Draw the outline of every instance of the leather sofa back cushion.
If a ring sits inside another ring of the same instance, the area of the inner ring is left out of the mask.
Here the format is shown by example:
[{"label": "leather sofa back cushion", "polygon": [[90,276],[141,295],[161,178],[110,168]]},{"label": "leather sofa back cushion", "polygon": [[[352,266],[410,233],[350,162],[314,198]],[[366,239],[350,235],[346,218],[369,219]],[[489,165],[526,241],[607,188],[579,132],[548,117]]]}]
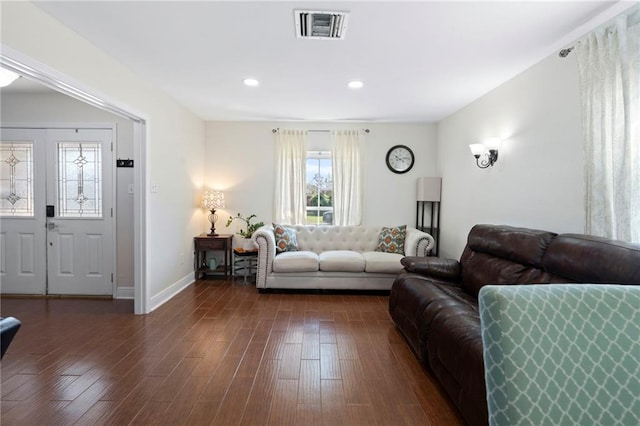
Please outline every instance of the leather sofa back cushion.
[{"label": "leather sofa back cushion", "polygon": [[471,230],[468,237],[468,242],[461,258],[462,280],[462,287],[476,297],[482,285],[495,284],[544,283],[553,280],[566,283],[566,279],[555,277],[543,270],[543,258],[548,246],[557,234],[551,232],[505,226],[483,225],[476,225]]},{"label": "leather sofa back cushion", "polygon": [[551,232],[505,226],[483,225],[475,225],[469,233],[467,246],[475,251],[484,253],[525,265],[533,267],[542,268],[542,260],[545,252],[550,243],[557,234]]},{"label": "leather sofa back cushion", "polygon": [[528,284],[581,282],[623,284],[640,284],[640,251],[637,245],[591,236],[575,234],[563,234],[558,236],[549,232],[503,226],[477,225],[470,231],[467,245],[461,258],[462,280],[462,287],[476,297],[481,287],[488,284]]},{"label": "leather sofa back cushion", "polygon": [[562,234],[553,240],[545,255],[543,264],[545,270],[555,275],[561,276],[577,282],[628,284],[640,284],[640,250],[637,245],[592,236],[573,234]]},{"label": "leather sofa back cushion", "polygon": [[554,282],[558,283],[567,282],[564,278],[555,276],[544,271],[538,268],[529,267],[513,261],[484,253],[474,251],[467,247],[462,256],[462,279],[461,286],[470,294],[477,297],[481,287],[488,284],[498,284],[502,285],[517,284],[545,283]]}]

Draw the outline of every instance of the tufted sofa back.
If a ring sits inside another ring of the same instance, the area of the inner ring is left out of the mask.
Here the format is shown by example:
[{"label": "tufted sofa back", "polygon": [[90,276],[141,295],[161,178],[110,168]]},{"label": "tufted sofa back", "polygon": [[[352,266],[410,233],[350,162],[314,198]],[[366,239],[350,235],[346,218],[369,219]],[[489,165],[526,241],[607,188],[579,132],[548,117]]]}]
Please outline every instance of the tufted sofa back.
[{"label": "tufted sofa back", "polygon": [[357,226],[328,226],[298,225],[293,227],[297,233],[298,250],[311,251],[319,254],[328,250],[350,250],[360,252],[374,251],[377,246],[381,227]]}]

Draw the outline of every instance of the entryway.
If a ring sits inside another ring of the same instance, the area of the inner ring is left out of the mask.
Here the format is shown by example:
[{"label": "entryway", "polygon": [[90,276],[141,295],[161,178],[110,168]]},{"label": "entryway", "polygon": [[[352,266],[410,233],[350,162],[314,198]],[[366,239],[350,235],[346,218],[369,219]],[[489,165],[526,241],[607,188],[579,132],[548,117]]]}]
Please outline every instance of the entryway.
[{"label": "entryway", "polygon": [[2,294],[109,295],[113,295],[114,249],[113,194],[113,169],[112,154],[114,129],[107,126],[99,128],[0,128],[0,268],[1,290]]}]

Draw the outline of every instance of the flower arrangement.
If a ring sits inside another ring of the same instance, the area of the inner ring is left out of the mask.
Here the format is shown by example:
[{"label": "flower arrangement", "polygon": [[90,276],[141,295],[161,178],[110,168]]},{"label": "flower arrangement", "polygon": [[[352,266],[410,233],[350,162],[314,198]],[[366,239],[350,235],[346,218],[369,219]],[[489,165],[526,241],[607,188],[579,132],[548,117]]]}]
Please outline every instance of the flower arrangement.
[{"label": "flower arrangement", "polygon": [[246,238],[250,238],[257,229],[265,225],[263,222],[251,223],[252,219],[258,217],[254,214],[249,215],[245,219],[239,212],[236,216],[230,216],[226,224],[228,228],[235,219],[239,219],[244,222],[245,222],[247,226],[246,231],[241,229],[238,233],[241,237]]}]

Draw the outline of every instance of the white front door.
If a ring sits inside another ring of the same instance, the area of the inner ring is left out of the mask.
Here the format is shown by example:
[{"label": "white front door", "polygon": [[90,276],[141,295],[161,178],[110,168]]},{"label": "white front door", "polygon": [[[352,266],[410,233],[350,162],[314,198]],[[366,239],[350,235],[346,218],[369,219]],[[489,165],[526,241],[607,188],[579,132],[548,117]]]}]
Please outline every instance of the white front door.
[{"label": "white front door", "polygon": [[46,162],[45,130],[40,129],[0,129],[0,291],[4,294],[46,294],[46,267],[45,192],[45,169],[42,165]]},{"label": "white front door", "polygon": [[[44,172],[46,183],[43,193],[35,191],[35,211],[42,222],[34,221],[35,231],[43,229],[42,254],[46,266],[42,274],[46,279],[46,294],[87,295],[112,295],[113,258],[112,164],[111,153],[112,129],[46,129],[44,133],[44,157],[34,156],[34,175]],[[8,275],[3,277],[2,291],[8,293],[31,293]],[[14,254],[15,247],[2,247],[7,258],[22,257],[23,253]],[[36,272],[37,282],[42,280]],[[23,129],[27,133],[33,130]]]}]

